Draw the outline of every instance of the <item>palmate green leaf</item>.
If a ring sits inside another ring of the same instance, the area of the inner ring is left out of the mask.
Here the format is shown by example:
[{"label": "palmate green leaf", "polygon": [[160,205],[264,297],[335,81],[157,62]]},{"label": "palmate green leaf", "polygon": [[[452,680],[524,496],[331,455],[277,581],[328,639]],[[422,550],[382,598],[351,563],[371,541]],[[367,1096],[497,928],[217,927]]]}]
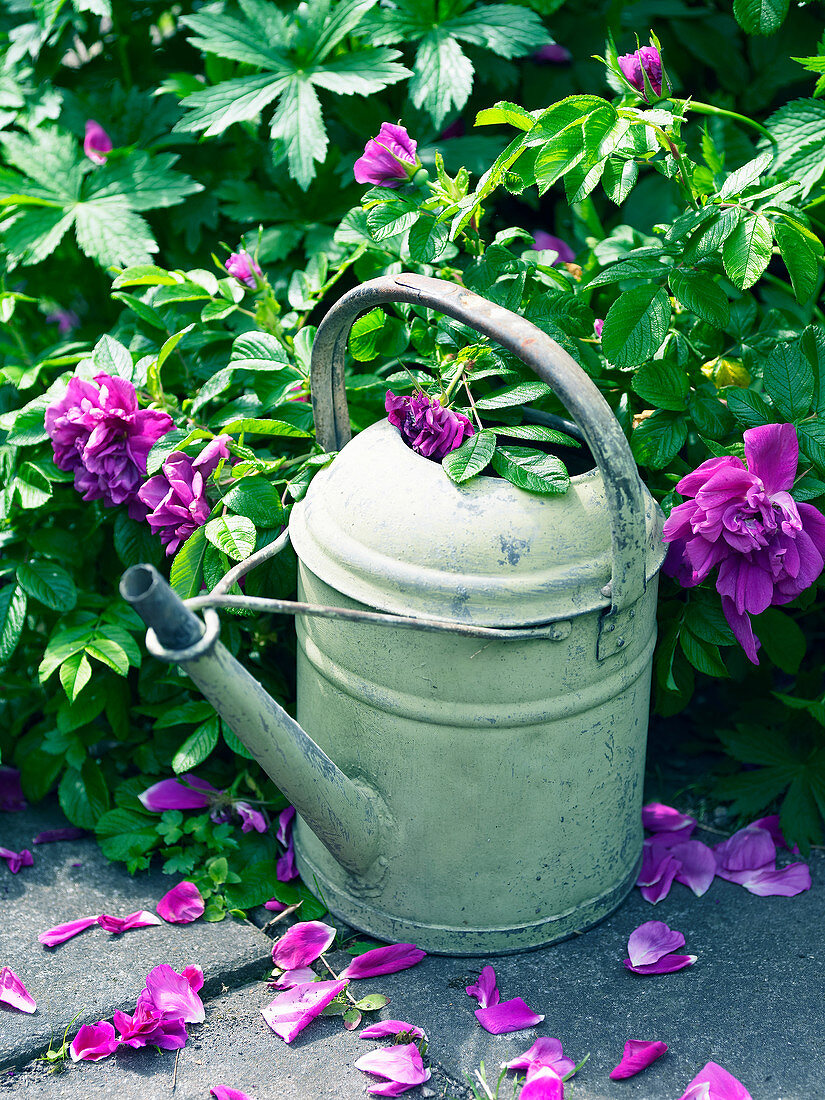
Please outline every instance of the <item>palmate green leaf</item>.
[{"label": "palmate green leaf", "polygon": [[147,263],[151,254],[158,251],[158,246],[147,224],[141,216],[133,211],[123,196],[107,196],[78,203],[74,208],[75,230],[78,245],[85,254],[104,266],[123,266]]},{"label": "palmate green leaf", "polygon": [[200,725],[183,743],[172,759],[172,766],[174,773],[179,774],[190,771],[205,761],[217,745],[219,737],[219,719],[217,715],[213,715]]},{"label": "palmate green leaf", "polygon": [[756,35],[773,35],[782,24],[788,12],[789,6],[789,0],[734,0],[733,9],[736,20],[747,34]]},{"label": "palmate green leaf", "polygon": [[709,275],[695,272],[673,271],[669,277],[670,288],[677,299],[682,305],[696,313],[706,322],[717,328],[724,328],[730,319],[730,303],[723,290]]},{"label": "palmate green leaf", "polygon": [[74,135],[60,131],[50,126],[43,126],[28,134],[7,132],[0,136],[5,162],[19,169],[24,176],[40,187],[32,193],[56,199],[62,206],[79,198],[83,177],[90,169],[90,163],[80,156],[78,142]]},{"label": "palmate green leaf", "polygon": [[213,87],[197,91],[186,97],[181,104],[190,111],[173,126],[176,132],[203,132],[204,137],[214,136],[224,132],[228,127],[237,122],[256,119],[259,114],[289,86],[289,76],[268,73],[231,79]]},{"label": "palmate green leaf", "polygon": [[151,156],[143,150],[133,150],[127,158],[109,161],[88,178],[84,192],[86,199],[117,195],[126,197],[131,208],[140,211],[177,205],[189,196],[203,190],[203,185],[185,174],[171,169],[180,157],[173,154],[158,154]]},{"label": "palmate green leaf", "polygon": [[400,56],[398,51],[384,48],[370,48],[354,51],[324,62],[324,67],[311,73],[310,80],[316,86],[340,95],[371,95],[411,75],[411,71],[395,60]]},{"label": "palmate green leaf", "polygon": [[655,286],[646,285],[632,288],[621,295],[608,310],[602,333],[602,349],[609,361],[619,367],[637,366],[650,359],[662,344],[669,328],[671,313],[670,301],[665,291]]},{"label": "palmate green leaf", "polygon": [[442,460],[442,467],[453,482],[460,484],[482,471],[490,462],[496,447],[496,434],[487,428],[469,437],[456,449],[447,454]]},{"label": "palmate green leaf", "polygon": [[825,101],[809,98],[794,100],[786,104],[769,117],[766,124],[777,143],[773,169],[778,175],[798,181],[803,189],[801,197],[805,198],[820,179],[825,169],[825,159],[822,155],[822,134],[825,127]]},{"label": "palmate green leaf", "polygon": [[814,391],[814,380],[812,366],[802,352],[798,342],[777,344],[764,364],[763,373],[765,388],[779,412],[788,420],[794,420],[807,412],[812,404]]},{"label": "palmate green leaf", "polygon": [[31,207],[19,209],[4,219],[0,226],[10,268],[20,265],[32,265],[40,262],[52,253],[73,223],[74,215],[52,207]]},{"label": "palmate green leaf", "polygon": [[497,444],[491,460],[492,467],[504,478],[519,488],[545,495],[559,495],[565,493],[569,487],[570,479],[564,464],[555,456],[529,448]]},{"label": "palmate green leaf", "polygon": [[246,18],[239,18],[226,13],[192,14],[182,16],[180,22],[195,32],[189,41],[193,48],[246,64],[260,66],[272,71],[286,68],[284,50],[285,43],[279,42],[275,46],[269,45],[269,36],[263,37],[260,29],[249,17],[251,13],[248,9]]},{"label": "palmate green leaf", "polygon": [[754,284],[761,277],[771,259],[772,241],[772,226],[762,214],[743,213],[741,219],[724,242],[722,253],[725,270],[728,276],[737,288],[746,289]]},{"label": "palmate green leaf", "polygon": [[72,609],[77,601],[77,591],[71,576],[60,566],[36,560],[18,566],[16,571],[18,583],[31,596],[47,607],[64,612]]},{"label": "palmate green leaf", "polygon": [[437,128],[464,106],[472,90],[474,67],[454,37],[441,27],[432,31],[423,38],[418,48],[409,85],[410,98],[416,107],[427,110]]},{"label": "palmate green leaf", "polygon": [[320,29],[319,33],[313,35],[313,49],[312,60],[323,60],[335,46],[359,27],[367,13],[376,5],[377,0],[339,0],[329,12],[325,4],[315,4]]},{"label": "palmate green leaf", "polygon": [[500,4],[485,4],[476,6],[445,22],[441,25],[456,37],[474,46],[485,48],[500,56],[507,58],[520,57],[543,45],[550,43],[552,39],[536,14],[525,7]]},{"label": "palmate green leaf", "polygon": [[290,173],[302,189],[306,190],[316,174],[315,163],[324,161],[328,144],[328,139],[322,118],[320,101],[308,78],[301,77],[293,79],[282,95],[271,123],[270,131],[272,139],[283,141],[289,165]]}]

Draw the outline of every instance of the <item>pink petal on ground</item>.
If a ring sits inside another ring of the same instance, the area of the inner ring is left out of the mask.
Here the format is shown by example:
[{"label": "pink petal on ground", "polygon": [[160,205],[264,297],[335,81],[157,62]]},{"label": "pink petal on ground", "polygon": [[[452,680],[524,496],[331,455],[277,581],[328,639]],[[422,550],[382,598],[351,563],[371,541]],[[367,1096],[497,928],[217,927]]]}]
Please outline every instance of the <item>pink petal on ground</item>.
[{"label": "pink petal on ground", "polygon": [[210,1088],[210,1095],[215,1097],[218,1100],[251,1100],[248,1094],[236,1089],[222,1085],[215,1085]]},{"label": "pink petal on ground", "polygon": [[775,896],[792,897],[811,888],[811,877],[808,865],[800,862],[796,862],[779,869],[764,868],[751,871],[729,873],[728,879],[740,884],[753,894],[760,896]]},{"label": "pink petal on ground", "polygon": [[653,920],[639,925],[631,934],[628,941],[628,953],[633,966],[644,965],[654,963],[667,954],[686,944],[683,933],[670,929],[664,922]]},{"label": "pink petal on ground", "polygon": [[649,803],[642,808],[642,823],[644,828],[656,833],[687,829],[691,832],[695,829],[697,823],[693,817],[683,814],[674,808],[660,803]]},{"label": "pink petal on ground", "polygon": [[72,1042],[69,1049],[72,1061],[86,1060],[97,1061],[110,1055],[116,1050],[120,1042],[116,1035],[114,1026],[106,1021],[101,1021],[95,1024],[82,1026]]},{"label": "pink petal on ground", "polygon": [[284,971],[277,979],[270,983],[274,988],[284,990],[290,989],[297,985],[316,980],[316,973],[309,967],[302,967],[291,970]]},{"label": "pink petal on ground", "polygon": [[564,1085],[561,1079],[555,1074],[551,1068],[543,1066],[534,1066],[528,1071],[525,1084],[520,1094],[520,1100],[564,1100]]},{"label": "pink petal on ground", "polygon": [[751,823],[749,828],[761,828],[768,831],[777,848],[781,847],[789,850],[796,855],[799,851],[798,845],[790,845],[782,832],[780,824],[780,819],[778,814],[774,814],[756,820]]},{"label": "pink petal on ground", "polygon": [[94,925],[99,921],[96,915],[67,922],[54,927],[39,934],[38,939],[40,943],[47,947],[52,947],[63,943]]},{"label": "pink petal on ground", "polygon": [[649,975],[671,973],[678,971],[692,965],[697,961],[697,956],[669,954],[654,963],[638,965],[633,965],[630,959],[624,960],[624,966],[634,973],[641,975]]},{"label": "pink petal on ground", "polygon": [[347,985],[346,980],[302,983],[285,992],[279,994],[260,1012],[267,1024],[284,1042],[289,1043],[317,1016],[330,1004]]},{"label": "pink petal on ground", "polygon": [[368,1026],[360,1032],[359,1037],[363,1039],[375,1039],[403,1034],[408,1034],[415,1038],[426,1039],[428,1035],[421,1029],[404,1021],[392,1020],[384,1020]]},{"label": "pink petal on ground", "polygon": [[24,849],[19,852],[0,847],[0,858],[6,859],[10,873],[17,874],[22,867],[33,866],[33,856],[29,849]]},{"label": "pink petal on ground", "polygon": [[671,851],[672,855],[681,865],[675,876],[677,881],[689,887],[696,896],[702,896],[709,888],[716,873],[716,859],[714,853],[708,845],[696,839],[691,839],[676,845]]},{"label": "pink petal on ground", "polygon": [[101,914],[97,919],[97,923],[105,930],[114,934],[120,934],[128,930],[163,924],[161,920],[153,914],[144,910],[140,910],[121,918],[105,914]]},{"label": "pink petal on ground", "polygon": [[657,866],[654,872],[659,876],[653,883],[640,886],[640,891],[643,898],[651,904],[655,904],[667,897],[673,882],[678,874],[681,867],[681,863],[668,852]]},{"label": "pink petal on ground", "polygon": [[727,872],[754,870],[766,867],[773,868],[775,864],[776,848],[769,832],[765,829],[749,826],[738,831],[715,847],[714,852],[717,863],[717,873],[724,878]]},{"label": "pink petal on ground", "polygon": [[486,965],[481,971],[476,983],[466,988],[466,993],[477,1000],[480,1008],[487,1008],[500,1002],[500,993],[497,987],[494,968],[490,965]]},{"label": "pink petal on ground", "polygon": [[275,898],[272,898],[264,903],[264,907],[270,911],[281,912],[285,911],[289,906],[282,903]]},{"label": "pink petal on ground", "polygon": [[35,1012],[37,1006],[35,1001],[28,991],[20,978],[9,968],[5,966],[0,969],[0,1004],[4,1004],[21,1012],[30,1014]]},{"label": "pink petal on ground", "polygon": [[374,1050],[362,1056],[355,1064],[357,1069],[386,1079],[387,1084],[371,1084],[367,1086],[369,1092],[374,1095],[387,1096],[398,1096],[403,1092],[430,1079],[431,1074],[429,1070],[424,1068],[420,1051],[414,1042],[403,1045],[396,1045]]},{"label": "pink petal on ground", "polygon": [[65,827],[51,830],[46,830],[37,834],[33,841],[33,845],[78,839],[90,835],[89,830],[77,827]]},{"label": "pink petal on ground", "polygon": [[686,1090],[677,1100],[752,1100],[751,1095],[740,1081],[718,1064],[713,1062],[708,1062],[691,1081],[688,1085]]},{"label": "pink petal on ground", "polygon": [[204,986],[204,975],[202,969],[195,965],[189,965],[181,972],[181,976],[185,978],[193,992],[197,993]]},{"label": "pink petal on ground", "polygon": [[528,1070],[534,1065],[547,1067],[551,1069],[560,1077],[564,1077],[575,1069],[575,1062],[571,1059],[564,1056],[561,1042],[557,1038],[549,1037],[541,1037],[522,1055],[505,1064],[508,1069],[519,1070]]},{"label": "pink petal on ground", "polygon": [[617,1080],[632,1077],[646,1068],[665,1053],[668,1048],[664,1042],[656,1041],[628,1040],[625,1044],[622,1058],[616,1067],[610,1072],[609,1077],[613,1080]]},{"label": "pink petal on ground", "polygon": [[192,987],[189,978],[183,974],[178,974],[169,964],[160,964],[152,969],[147,976],[145,990],[138,996],[151,1002],[157,1009],[182,1019],[187,1023],[201,1023],[205,1018],[204,1006],[196,991]]},{"label": "pink petal on ground", "polygon": [[335,938],[336,929],[319,921],[298,922],[273,946],[272,957],[275,965],[286,971],[306,966],[318,959],[321,954],[329,948]]},{"label": "pink petal on ground", "polygon": [[524,1029],[534,1026],[543,1021],[545,1017],[535,1012],[526,1004],[522,998],[514,998],[489,1007],[475,1010],[475,1016],[483,1028],[492,1034],[502,1034]]},{"label": "pink petal on ground", "polygon": [[201,917],[205,910],[205,905],[202,895],[194,883],[187,881],[183,881],[166,893],[156,906],[157,913],[166,921],[172,923],[189,923]]},{"label": "pink petal on ground", "polygon": [[418,963],[426,956],[426,952],[413,944],[405,943],[373,949],[357,957],[342,971],[340,976],[351,979],[365,978],[393,973],[410,968]]}]

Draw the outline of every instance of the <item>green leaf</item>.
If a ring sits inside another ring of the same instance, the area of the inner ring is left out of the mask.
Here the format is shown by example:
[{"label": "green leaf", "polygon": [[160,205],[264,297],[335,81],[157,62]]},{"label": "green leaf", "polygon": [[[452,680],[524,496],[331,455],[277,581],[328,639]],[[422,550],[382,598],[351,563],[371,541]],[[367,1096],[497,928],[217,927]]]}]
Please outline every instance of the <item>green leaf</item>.
[{"label": "green leaf", "polygon": [[173,429],[160,437],[150,450],[147,459],[147,474],[151,476],[160,470],[164,462],[171,454],[180,449],[180,445],[189,437],[190,433],[184,429]]},{"label": "green leaf", "polygon": [[256,759],[256,756],[226,724],[225,722],[221,721],[221,730],[224,741],[231,751],[246,759]]},{"label": "green leaf", "polygon": [[524,424],[510,426],[494,425],[489,429],[497,436],[501,436],[546,442],[569,447],[581,447],[581,441],[573,437],[541,424]]},{"label": "green leaf", "polygon": [[243,477],[224,495],[223,501],[236,514],[247,517],[258,527],[271,528],[278,526],[283,522],[284,514],[279,494],[269,481],[259,475]]},{"label": "green leaf", "polygon": [[324,62],[323,68],[315,70],[310,77],[313,84],[339,95],[357,94],[363,96],[373,95],[389,85],[397,82],[411,75],[409,70],[396,61],[400,56],[397,50],[366,48],[340,55]]},{"label": "green leaf", "polygon": [[809,98],[794,100],[784,105],[771,115],[766,124],[777,143],[773,168],[779,175],[796,180],[802,187],[801,198],[805,198],[821,178],[825,167],[825,160],[822,156],[822,133],[825,122],[825,102]]},{"label": "green leaf", "polygon": [[639,169],[635,161],[623,161],[616,158],[611,158],[605,163],[601,181],[605,193],[615,205],[620,205],[625,200],[637,181]]},{"label": "green leaf", "polygon": [[68,658],[60,667],[60,680],[69,701],[73,702],[86,685],[91,677],[91,665],[85,654],[81,652],[77,652]]},{"label": "green leaf", "polygon": [[638,366],[653,356],[664,340],[670,324],[671,310],[669,298],[663,289],[648,285],[635,287],[623,293],[610,308],[605,319],[602,335],[602,350],[610,362],[620,367]]},{"label": "green leaf", "polygon": [[761,395],[752,389],[744,389],[736,387],[729,387],[725,394],[728,407],[738,421],[746,428],[753,427],[772,422],[776,419],[772,410]]},{"label": "green leaf", "polygon": [[124,287],[137,286],[157,286],[161,285],[170,286],[183,282],[183,277],[176,273],[167,271],[154,265],[130,265],[113,280],[112,287],[114,291]]},{"label": "green leaf", "polygon": [[476,433],[468,438],[456,449],[447,454],[442,460],[442,467],[453,482],[460,484],[482,471],[490,462],[496,447],[496,436],[491,430],[486,429]]},{"label": "green leaf", "polygon": [[775,608],[770,608],[752,619],[754,632],[761,642],[763,651],[770,661],[784,672],[794,674],[798,672],[807,647],[804,633],[798,624],[790,615]]},{"label": "green leaf", "polygon": [[185,174],[171,169],[178,159],[177,155],[169,153],[158,153],[151,155],[143,150],[133,149],[127,157],[109,160],[87,178],[89,182],[86,192],[86,198],[124,197],[133,211],[142,211],[173,206],[182,203],[187,197],[204,190],[204,186]]},{"label": "green leaf", "polygon": [[218,716],[214,715],[197,728],[183,743],[178,750],[172,760],[172,768],[177,775],[190,771],[207,759],[217,745],[219,736],[219,721]]},{"label": "green leaf", "polygon": [[756,35],[772,35],[778,30],[787,15],[789,6],[789,0],[734,0],[733,9],[736,20],[747,34]]},{"label": "green leaf", "polygon": [[503,101],[498,103],[493,107],[479,111],[476,115],[475,126],[504,124],[513,126],[524,131],[529,131],[533,126],[536,120],[532,114],[519,105]]},{"label": "green leaf", "polygon": [[429,113],[437,130],[441,128],[446,119],[461,110],[466,103],[472,89],[474,67],[457,42],[445,28],[437,27],[420,40],[413,67],[413,75],[408,84],[408,93],[415,106]]},{"label": "green leaf", "polygon": [[305,886],[278,882],[271,891],[271,895],[284,904],[290,906],[301,902],[300,919],[305,920],[321,919],[327,911],[326,906],[312,895]]},{"label": "green leaf", "polygon": [[522,405],[550,394],[553,390],[545,383],[537,380],[504,387],[489,394],[485,397],[476,400],[476,407],[481,410],[494,410]]},{"label": "green leaf", "polygon": [[429,216],[421,216],[410,229],[407,246],[411,259],[419,263],[428,264],[438,259],[443,253],[447,245],[449,234],[447,225]]},{"label": "green leaf", "polygon": [[559,495],[565,493],[569,487],[569,476],[563,463],[557,457],[529,448],[510,446],[506,447],[498,444],[491,460],[492,467],[503,477],[519,488],[546,495]]},{"label": "green leaf", "polygon": [[726,273],[737,288],[746,289],[756,283],[765,270],[771,258],[772,244],[772,236],[771,225],[762,214],[745,213],[725,241],[722,250],[723,261]]},{"label": "green leaf", "polygon": [[164,332],[166,331],[166,325],[159,312],[136,296],[125,292],[114,292],[111,297],[122,302],[142,320],[151,326]]},{"label": "green leaf", "polygon": [[653,361],[643,365],[635,374],[632,381],[632,387],[644,400],[657,407],[674,411],[682,411],[686,407],[690,390],[689,378],[683,370],[673,364],[663,361]]},{"label": "green leaf", "polygon": [[280,885],[276,873],[276,865],[274,861],[259,861],[249,865],[244,871],[241,882],[228,884],[225,890],[227,907],[246,910],[262,904],[271,898]]},{"label": "green leaf", "polygon": [[307,78],[293,78],[281,97],[275,113],[272,118],[270,132],[273,140],[282,142],[288,159],[290,174],[305,192],[316,175],[315,163],[324,161],[328,144],[326,129],[322,120],[321,107],[317,94]]},{"label": "green leaf", "polygon": [[[281,407],[278,411],[284,419],[270,419],[248,418],[233,420],[222,425],[224,431],[233,434],[241,434],[241,433],[280,437],[311,438],[313,433],[290,422],[285,418],[291,410]],[[311,409],[307,413],[311,417]]]},{"label": "green leaf", "polygon": [[69,821],[82,828],[94,829],[100,817],[109,810],[109,795],[101,770],[94,760],[86,759],[81,770],[72,767],[66,771],[59,785],[58,796],[61,807]]},{"label": "green leaf", "polygon": [[87,643],[84,648],[86,653],[107,666],[120,675],[125,676],[128,672],[130,665],[129,657],[123,647],[117,642],[109,638],[97,637],[92,641]]},{"label": "green leaf", "polygon": [[819,270],[819,257],[810,240],[810,232],[791,218],[780,218],[774,222],[774,232],[781,255],[789,274],[797,301],[804,303],[808,301],[816,287]]},{"label": "green leaf", "polygon": [[394,200],[380,203],[370,208],[367,214],[367,224],[374,241],[379,242],[407,230],[416,222],[420,215],[417,209],[407,202],[402,200]]},{"label": "green leaf", "polygon": [[102,815],[96,823],[96,834],[102,851],[108,859],[126,861],[141,856],[158,845],[161,839],[155,828],[155,819],[141,813],[121,808],[117,808]]},{"label": "green leaf", "polygon": [[79,203],[74,207],[75,231],[78,245],[84,253],[104,267],[147,263],[151,254],[158,251],[158,246],[147,224],[141,216],[133,211],[127,200],[120,196],[106,196]]},{"label": "green leaf", "polygon": [[121,343],[107,335],[103,335],[95,346],[92,355],[92,361],[97,372],[105,373],[131,381],[133,372],[133,363],[131,354]]},{"label": "green leaf", "polygon": [[237,561],[242,561],[254,551],[256,539],[256,528],[254,523],[245,516],[235,515],[216,517],[208,522],[204,529],[206,538],[215,546],[230,557]]},{"label": "green leaf", "polygon": [[680,631],[679,640],[682,650],[690,664],[699,671],[707,675],[717,677],[727,677],[728,673],[717,646],[697,637],[688,628]]},{"label": "green leaf", "polygon": [[727,199],[740,194],[750,186],[757,182],[762,174],[766,171],[773,158],[772,152],[764,152],[741,167],[727,177],[718,192],[720,199]]},{"label": "green leaf", "polygon": [[689,602],[686,609],[684,621],[685,625],[695,637],[712,645],[735,645],[735,638],[722,610],[718,596],[714,593],[706,592],[701,589],[691,590]]},{"label": "green leaf", "polygon": [[125,567],[144,563],[157,564],[160,559],[160,541],[157,535],[154,535],[146,523],[139,523],[120,511],[115,519],[113,537],[116,554]]},{"label": "green leaf", "polygon": [[575,124],[568,127],[548,140],[540,149],[535,162],[535,175],[540,195],[544,194],[550,186],[581,162],[585,155],[583,126],[580,119]]},{"label": "green leaf", "polygon": [[381,994],[371,994],[357,1001],[355,1007],[362,1012],[378,1011],[389,1003],[389,998]]},{"label": "green leaf", "polygon": [[706,322],[717,328],[723,328],[728,324],[730,317],[730,303],[722,288],[708,275],[700,273],[672,271],[669,277],[670,287],[674,295],[682,305],[696,313]]},{"label": "green leaf", "polygon": [[740,221],[740,210],[736,208],[731,208],[718,213],[714,210],[710,215],[708,220],[703,222],[690,239],[689,245],[686,255],[695,258],[718,252],[722,245],[738,226]]},{"label": "green leaf", "polygon": [[17,568],[17,581],[25,591],[47,607],[61,611],[70,611],[77,603],[77,591],[71,576],[61,567],[36,560],[30,563],[21,564]]},{"label": "green leaf", "polygon": [[170,585],[182,598],[190,598],[200,592],[203,576],[203,560],[207,543],[204,527],[198,527],[176,553],[170,571]]},{"label": "green leaf", "polygon": [[631,438],[631,448],[634,456],[639,464],[655,469],[662,469],[666,467],[685,443],[687,436],[687,425],[684,417],[670,411],[656,410],[652,415],[643,420],[633,432]]},{"label": "green leaf", "polygon": [[20,585],[13,583],[4,586],[0,591],[0,667],[6,665],[17,647],[25,622],[27,602],[26,593]]},{"label": "green leaf", "polygon": [[175,349],[184,336],[191,331],[195,327],[194,323],[188,325],[181,330],[171,335],[163,344],[158,354],[156,366],[156,370],[159,372],[168,357]]},{"label": "green leaf", "polygon": [[765,388],[780,413],[788,420],[793,420],[807,412],[813,400],[814,388],[813,371],[809,362],[803,355],[798,342],[777,344],[762,368]]},{"label": "green leaf", "polygon": [[9,269],[19,264],[28,265],[39,263],[50,255],[58,246],[73,222],[74,217],[72,212],[66,213],[61,209],[46,209],[29,207],[16,213],[3,223],[3,243],[9,254]]},{"label": "green leaf", "polygon": [[408,340],[405,326],[398,318],[390,317],[381,309],[377,307],[358,318],[351,329],[349,340],[349,351],[358,362],[370,361],[381,355],[393,357],[401,353],[407,346]]}]

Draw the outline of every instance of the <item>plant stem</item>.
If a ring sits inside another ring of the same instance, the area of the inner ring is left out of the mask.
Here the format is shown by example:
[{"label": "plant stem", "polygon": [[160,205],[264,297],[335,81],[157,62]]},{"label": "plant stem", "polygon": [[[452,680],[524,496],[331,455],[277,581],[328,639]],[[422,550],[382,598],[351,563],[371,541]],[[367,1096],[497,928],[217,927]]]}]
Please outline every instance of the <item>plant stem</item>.
[{"label": "plant stem", "polygon": [[671,99],[674,103],[700,114],[722,116],[742,123],[755,129],[770,140],[776,148],[777,144],[776,139],[766,127],[752,119],[739,113],[693,100]]},{"label": "plant stem", "polygon": [[[320,960],[329,973],[330,973],[335,980],[340,980],[338,975],[331,967],[322,953],[320,956]],[[351,996],[347,986],[343,991],[348,1001],[354,1006],[356,1005],[355,999]]]}]

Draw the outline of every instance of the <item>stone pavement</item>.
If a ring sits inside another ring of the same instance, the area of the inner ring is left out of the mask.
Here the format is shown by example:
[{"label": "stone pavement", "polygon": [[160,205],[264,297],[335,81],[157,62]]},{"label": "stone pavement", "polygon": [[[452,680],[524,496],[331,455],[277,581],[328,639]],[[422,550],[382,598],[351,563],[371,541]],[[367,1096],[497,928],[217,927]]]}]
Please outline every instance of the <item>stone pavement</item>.
[{"label": "stone pavement", "polygon": [[[822,984],[825,913],[825,854],[816,851],[810,859],[814,889],[795,898],[760,898],[718,879],[702,899],[676,883],[667,899],[653,908],[635,890],[619,911],[590,932],[549,948],[499,959],[428,958],[409,971],[357,983],[359,993],[385,992],[392,1000],[380,1016],[404,1019],[426,1029],[432,1081],[403,1095],[412,1100],[470,1097],[465,1081],[484,1059],[494,1083],[498,1063],[524,1051],[539,1034],[559,1037],[570,1057],[591,1059],[566,1088],[567,1100],[675,1100],[706,1060],[719,1062],[746,1084],[754,1100],[816,1100],[825,1096],[825,1013]],[[12,876],[0,865],[0,960],[21,975],[40,1006],[32,1017],[0,1009],[0,1065],[15,1068],[0,1074],[0,1097],[57,1100],[115,1097],[125,1100],[209,1100],[209,1086],[220,1083],[241,1089],[257,1100],[363,1100],[367,1078],[353,1067],[358,1056],[377,1045],[344,1031],[339,1018],[319,1018],[287,1047],[264,1025],[259,1009],[274,996],[263,981],[271,965],[268,938],[251,923],[228,921],[136,930],[114,938],[96,928],[49,952],[36,942],[37,931],[73,917],[104,911],[121,915],[140,907],[151,909],[171,882],[157,873],[130,879],[119,866],[107,865],[92,839],[36,847],[35,866]],[[190,1040],[175,1063],[175,1052],[125,1051],[100,1063],[80,1063],[55,1076],[31,1060],[81,1012],[71,1030],[132,1005],[148,970],[161,960],[177,967],[198,963],[206,973],[206,1024],[190,1027]],[[694,967],[672,975],[636,977],[622,968],[628,935],[639,923],[659,918],[686,935],[686,951],[699,957]],[[464,990],[488,961],[494,964],[503,998],[520,996],[547,1018],[538,1028],[497,1038],[479,1028]],[[637,1078],[612,1083],[607,1076],[628,1038],[662,1039],[671,1047],[666,1055]],[[0,845],[24,847],[39,829],[59,824],[59,810],[0,816]],[[330,961],[344,966],[347,956],[331,954]],[[510,1086],[502,1088],[499,1100],[511,1100]]]}]

